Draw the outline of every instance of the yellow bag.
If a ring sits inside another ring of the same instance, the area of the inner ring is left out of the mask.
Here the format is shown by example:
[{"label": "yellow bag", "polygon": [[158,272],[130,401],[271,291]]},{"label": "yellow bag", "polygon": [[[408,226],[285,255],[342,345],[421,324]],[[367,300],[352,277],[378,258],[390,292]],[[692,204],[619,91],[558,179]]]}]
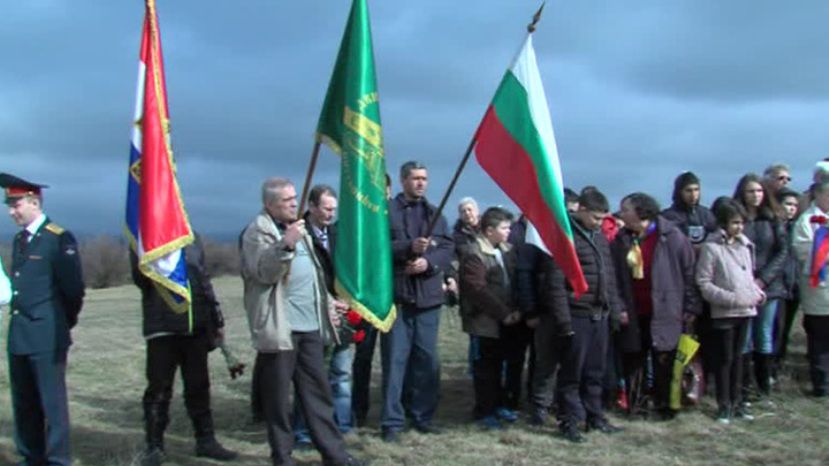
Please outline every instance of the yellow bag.
[{"label": "yellow bag", "polygon": [[685,366],[690,363],[693,357],[696,353],[700,345],[698,341],[694,339],[691,335],[683,333],[680,337],[677,349],[673,370],[670,395],[670,408],[678,411],[681,407],[681,397],[683,373]]}]

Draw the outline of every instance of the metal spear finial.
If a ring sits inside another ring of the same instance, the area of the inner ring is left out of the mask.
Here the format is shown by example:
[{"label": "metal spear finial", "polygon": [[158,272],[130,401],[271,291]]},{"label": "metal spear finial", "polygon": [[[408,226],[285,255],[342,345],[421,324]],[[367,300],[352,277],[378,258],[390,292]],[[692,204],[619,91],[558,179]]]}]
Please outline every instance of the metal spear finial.
[{"label": "metal spear finial", "polygon": [[535,32],[537,23],[540,21],[541,15],[543,10],[546,3],[547,2],[542,2],[542,4],[538,10],[534,15],[532,21],[527,27],[528,32],[531,33]]}]

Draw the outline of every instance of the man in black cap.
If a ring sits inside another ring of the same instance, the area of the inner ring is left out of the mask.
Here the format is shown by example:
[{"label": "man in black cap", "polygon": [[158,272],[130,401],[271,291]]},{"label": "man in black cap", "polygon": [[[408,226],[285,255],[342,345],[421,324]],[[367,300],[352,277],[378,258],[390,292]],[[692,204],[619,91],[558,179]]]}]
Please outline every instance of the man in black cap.
[{"label": "man in black cap", "polygon": [[0,179],[11,218],[22,230],[14,237],[11,279],[13,288],[8,339],[8,346],[12,399],[15,423],[15,441],[19,454],[24,457],[23,465],[70,465],[69,422],[65,375],[68,348],[71,344],[70,329],[76,324],[85,292],[76,240],[72,234],[48,219],[43,212],[41,190],[47,186],[32,183],[2,172]]}]

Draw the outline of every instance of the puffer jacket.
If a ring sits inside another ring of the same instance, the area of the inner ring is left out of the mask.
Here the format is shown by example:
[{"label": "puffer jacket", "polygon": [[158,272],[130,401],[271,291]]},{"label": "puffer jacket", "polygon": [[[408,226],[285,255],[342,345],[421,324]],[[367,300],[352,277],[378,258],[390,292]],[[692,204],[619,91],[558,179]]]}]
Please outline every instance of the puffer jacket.
[{"label": "puffer jacket", "polygon": [[507,242],[497,245],[501,252],[509,282],[504,281],[504,270],[497,261],[495,249],[484,236],[478,235],[475,242],[471,244],[461,259],[460,280],[461,311],[464,331],[472,335],[493,338],[500,338],[501,321],[518,308],[514,303],[511,283],[514,283],[516,258],[514,251]]},{"label": "puffer jacket", "polygon": [[542,299],[539,305],[543,314],[553,315],[557,335],[566,335],[572,332],[571,324],[573,316],[596,318],[610,316],[616,321],[625,309],[622,301],[618,294],[614,266],[609,243],[600,231],[590,232],[581,227],[577,220],[571,217],[571,224],[573,228],[574,244],[579,262],[588,287],[587,291],[577,298],[570,284],[566,279],[563,270],[557,266],[551,256],[544,254],[540,275],[550,280],[542,285],[540,291]]},{"label": "puffer jacket", "polygon": [[741,234],[728,244],[724,230],[718,230],[710,235],[702,247],[696,267],[696,281],[703,297],[710,305],[712,319],[739,317],[750,317],[756,315],[756,305],[764,298],[764,293],[754,281],[753,271],[754,257],[753,245],[745,235]]},{"label": "puffer jacket", "polygon": [[759,279],[765,284],[764,291],[769,299],[779,299],[786,298],[788,294],[785,287],[784,280],[785,267],[789,252],[788,241],[784,224],[774,219],[764,216],[745,223],[744,235],[754,244],[755,256],[755,278]]}]

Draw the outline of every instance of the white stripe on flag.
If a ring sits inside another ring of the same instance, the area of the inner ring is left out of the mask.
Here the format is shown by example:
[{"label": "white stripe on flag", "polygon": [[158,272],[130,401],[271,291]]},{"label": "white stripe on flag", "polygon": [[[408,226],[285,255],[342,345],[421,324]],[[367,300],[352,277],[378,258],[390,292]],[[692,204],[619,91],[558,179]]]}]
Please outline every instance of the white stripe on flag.
[{"label": "white stripe on flag", "polygon": [[[176,249],[170,253],[147,264],[149,266],[157,273],[165,277],[169,277],[175,270],[181,258],[182,249]],[[138,247],[138,251],[137,255],[139,258],[143,257],[145,253],[141,239],[140,228],[139,229],[139,235],[137,243]]]},{"label": "white stripe on flag", "polygon": [[525,236],[525,242],[534,245],[549,255],[553,256],[545,245],[539,234],[537,230],[532,223],[528,221]]},{"label": "white stripe on flag", "polygon": [[139,61],[139,66],[136,92],[136,96],[133,123],[131,142],[136,150],[141,154],[143,137],[141,129],[139,125],[134,123],[141,121],[143,116],[144,96],[146,73],[146,65],[141,61]]},{"label": "white stripe on flag", "polygon": [[564,184],[561,174],[559,156],[546,96],[537,63],[536,57],[532,43],[532,36],[530,33],[510,70],[526,91],[528,96],[528,104],[534,125],[539,134],[550,164],[553,168],[552,172],[558,184],[558,189],[563,189]]}]

